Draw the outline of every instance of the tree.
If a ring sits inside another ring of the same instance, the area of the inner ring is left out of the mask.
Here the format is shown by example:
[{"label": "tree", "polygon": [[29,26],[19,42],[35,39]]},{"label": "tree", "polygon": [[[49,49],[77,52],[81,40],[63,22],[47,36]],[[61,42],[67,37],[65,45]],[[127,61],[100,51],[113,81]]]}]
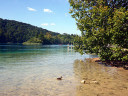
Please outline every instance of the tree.
[{"label": "tree", "polygon": [[16,21],[12,20],[8,20],[2,19],[0,17],[0,43],[9,43],[7,42],[16,43],[22,43],[27,44],[32,43],[30,44],[34,43],[33,44],[37,43],[44,44],[66,44],[73,43],[74,39],[74,37],[77,35],[71,35],[64,33],[66,34],[61,34],[46,30],[46,29],[35,27],[37,26],[32,26],[32,25]]},{"label": "tree", "polygon": [[5,43],[9,42],[16,43],[21,43],[25,42],[34,37],[36,37],[37,39],[38,35],[40,35],[39,38],[42,39],[40,38],[43,34],[44,36],[48,31],[51,35],[55,36],[59,34],[60,33],[54,33],[56,32],[49,31],[45,29],[36,27],[37,26],[32,26],[32,25],[16,21],[12,20],[1,19],[0,17],[0,43]]},{"label": "tree", "polygon": [[[128,61],[128,1],[126,0],[69,0],[70,4],[71,7],[70,12],[71,13],[73,18],[76,20],[78,28],[81,32],[82,35],[75,44],[75,48],[80,52],[87,53],[95,53],[99,55],[102,61],[103,60],[122,61]],[[77,46],[82,46],[80,47]]]}]

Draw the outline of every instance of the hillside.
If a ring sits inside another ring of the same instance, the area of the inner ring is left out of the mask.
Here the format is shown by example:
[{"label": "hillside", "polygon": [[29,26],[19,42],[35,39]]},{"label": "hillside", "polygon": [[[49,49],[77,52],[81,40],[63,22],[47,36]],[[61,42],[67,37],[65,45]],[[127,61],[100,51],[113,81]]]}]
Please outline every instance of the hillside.
[{"label": "hillside", "polygon": [[57,33],[41,28],[28,24],[12,20],[1,19],[0,17],[0,43],[9,43],[7,42],[16,43],[31,42],[35,43],[50,44],[65,44],[73,42],[73,38],[77,35],[61,34]]}]

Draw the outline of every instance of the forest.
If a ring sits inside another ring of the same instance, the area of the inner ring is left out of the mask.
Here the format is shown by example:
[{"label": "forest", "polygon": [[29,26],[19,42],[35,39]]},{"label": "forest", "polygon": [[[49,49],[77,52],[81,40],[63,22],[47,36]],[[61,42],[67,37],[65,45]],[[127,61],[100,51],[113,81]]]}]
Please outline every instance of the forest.
[{"label": "forest", "polygon": [[0,18],[0,43],[20,43],[27,44],[32,43],[49,44],[70,44],[74,42],[74,38],[78,35],[71,34],[71,35],[66,33],[62,34],[55,32],[54,32],[41,28],[28,24],[20,22],[13,20],[8,20]]}]

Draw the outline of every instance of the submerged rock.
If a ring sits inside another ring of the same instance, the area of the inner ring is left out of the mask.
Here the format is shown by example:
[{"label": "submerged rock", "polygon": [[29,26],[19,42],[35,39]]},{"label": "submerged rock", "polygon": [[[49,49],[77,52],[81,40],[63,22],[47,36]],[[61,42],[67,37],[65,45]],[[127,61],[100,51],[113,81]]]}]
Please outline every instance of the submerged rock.
[{"label": "submerged rock", "polygon": [[58,80],[62,80],[62,76],[58,78],[56,79]]},{"label": "submerged rock", "polygon": [[81,82],[82,84],[86,84],[84,83],[87,81],[83,80]]},{"label": "submerged rock", "polygon": [[100,84],[99,83],[98,81],[90,81],[90,83],[96,84]]},{"label": "submerged rock", "polygon": [[125,65],[123,68],[126,70],[128,70],[128,65]]},{"label": "submerged rock", "polygon": [[83,60],[80,60],[80,62],[83,62]]}]

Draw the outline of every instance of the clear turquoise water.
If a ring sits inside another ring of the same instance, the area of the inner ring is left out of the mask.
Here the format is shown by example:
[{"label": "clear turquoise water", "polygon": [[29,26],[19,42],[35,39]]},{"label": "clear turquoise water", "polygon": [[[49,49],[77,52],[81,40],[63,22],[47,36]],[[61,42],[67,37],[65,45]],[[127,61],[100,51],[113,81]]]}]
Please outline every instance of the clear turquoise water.
[{"label": "clear turquoise water", "polygon": [[[42,96],[54,96],[62,93],[58,93],[60,92],[71,91],[69,90],[65,90],[66,87],[70,86],[75,86],[74,84],[70,84],[70,80],[66,79],[68,80],[64,82],[68,82],[67,85],[68,86],[64,86],[62,89],[58,90],[58,86],[62,84],[56,80],[57,77],[62,76],[65,78],[73,79],[74,73],[73,64],[76,59],[82,59],[91,57],[95,57],[96,56],[86,55],[81,55],[78,53],[77,53],[70,49],[68,50],[66,45],[47,45],[43,46],[41,45],[31,46],[27,46],[19,44],[5,44],[1,45],[0,46],[0,96],[33,96],[37,95]],[[75,90],[73,89],[71,88],[71,90]],[[52,93],[51,91],[52,89]]]},{"label": "clear turquoise water", "polygon": [[[81,55],[73,50],[69,49],[68,49],[66,45],[49,45],[41,46],[43,45],[31,46],[27,46],[19,44],[2,44],[4,45],[0,45],[0,96],[127,96],[128,92],[128,76],[127,71],[121,70],[123,71],[118,71],[118,69],[114,67],[108,67],[101,64],[98,64],[85,59],[85,58],[89,58],[98,57],[94,55],[86,55],[88,54]],[[63,79],[59,81],[55,78],[62,76],[63,76]],[[86,84],[81,84],[80,81],[84,79],[85,81],[86,79]],[[100,84],[94,84],[90,82],[96,81]]]}]

